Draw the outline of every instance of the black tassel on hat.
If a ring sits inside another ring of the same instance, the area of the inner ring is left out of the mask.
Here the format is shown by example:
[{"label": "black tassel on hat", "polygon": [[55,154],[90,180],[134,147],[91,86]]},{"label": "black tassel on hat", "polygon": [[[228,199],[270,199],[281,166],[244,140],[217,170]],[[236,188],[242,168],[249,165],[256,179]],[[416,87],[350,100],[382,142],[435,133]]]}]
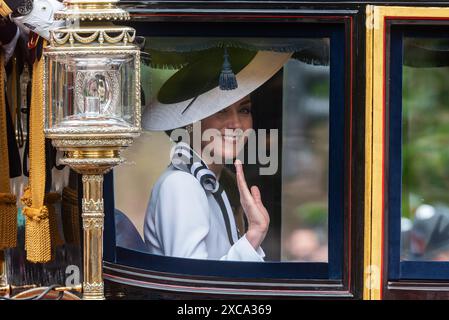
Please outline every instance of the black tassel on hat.
[{"label": "black tassel on hat", "polygon": [[231,65],[229,61],[229,55],[226,48],[224,50],[224,60],[221,73],[220,72],[219,81],[219,88],[222,90],[232,90],[237,88],[238,86],[235,74],[233,73]]}]

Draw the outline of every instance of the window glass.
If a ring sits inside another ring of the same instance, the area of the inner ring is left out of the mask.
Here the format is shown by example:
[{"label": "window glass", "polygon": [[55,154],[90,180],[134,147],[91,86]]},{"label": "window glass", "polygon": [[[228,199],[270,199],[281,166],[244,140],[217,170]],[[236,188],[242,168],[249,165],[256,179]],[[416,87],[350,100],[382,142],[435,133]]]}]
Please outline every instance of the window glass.
[{"label": "window glass", "polygon": [[[118,246],[153,254],[187,258],[260,262],[267,261],[291,261],[328,262],[328,232],[330,92],[329,39],[193,38],[147,38],[141,74],[143,98],[142,115],[143,134],[123,154],[128,161],[114,170],[116,240]],[[233,160],[236,156],[241,159],[248,189],[239,185]],[[189,141],[176,139],[179,132],[187,134]],[[269,217],[269,227],[264,226],[265,210]],[[195,146],[195,136],[199,133],[199,144]],[[259,192],[263,206],[257,201]],[[258,186],[258,192],[250,186]]]},{"label": "window glass", "polygon": [[327,261],[328,186],[329,130],[329,66],[316,66],[294,61],[289,61],[284,68],[284,89],[283,146],[282,159],[283,163],[282,184],[282,230],[283,242],[281,247],[283,260],[306,261]]},{"label": "window glass", "polygon": [[449,261],[449,198],[447,190],[449,190],[449,132],[447,122],[449,118],[449,98],[448,91],[449,75],[448,58],[449,43],[448,39],[405,37],[404,42],[404,58],[402,96],[402,209],[401,232],[401,260]]}]

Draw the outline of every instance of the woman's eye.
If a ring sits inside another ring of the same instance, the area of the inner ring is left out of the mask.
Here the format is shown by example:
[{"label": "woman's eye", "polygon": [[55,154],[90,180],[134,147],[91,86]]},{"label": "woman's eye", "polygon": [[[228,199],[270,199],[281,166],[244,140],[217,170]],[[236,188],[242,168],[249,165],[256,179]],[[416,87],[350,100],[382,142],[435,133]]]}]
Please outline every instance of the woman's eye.
[{"label": "woman's eye", "polygon": [[242,107],[244,108],[240,109],[240,112],[246,114],[250,114],[251,112],[251,108],[247,107]]}]

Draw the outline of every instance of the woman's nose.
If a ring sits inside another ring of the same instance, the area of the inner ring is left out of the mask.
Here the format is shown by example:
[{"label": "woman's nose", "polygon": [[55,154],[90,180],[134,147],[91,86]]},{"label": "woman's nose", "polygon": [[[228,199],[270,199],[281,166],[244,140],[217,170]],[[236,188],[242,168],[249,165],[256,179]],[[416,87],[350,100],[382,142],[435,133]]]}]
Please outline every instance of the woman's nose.
[{"label": "woman's nose", "polygon": [[240,129],[241,127],[241,120],[239,114],[239,113],[232,109],[227,112],[227,117],[225,123],[227,128],[236,129]]}]

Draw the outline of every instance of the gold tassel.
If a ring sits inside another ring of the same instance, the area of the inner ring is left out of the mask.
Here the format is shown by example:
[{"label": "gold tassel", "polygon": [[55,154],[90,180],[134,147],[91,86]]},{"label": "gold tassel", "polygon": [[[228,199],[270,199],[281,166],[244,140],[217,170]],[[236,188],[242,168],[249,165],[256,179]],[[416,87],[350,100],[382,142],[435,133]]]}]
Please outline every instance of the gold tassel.
[{"label": "gold tassel", "polygon": [[37,263],[45,263],[51,260],[52,256],[50,233],[50,228],[48,214],[48,210],[46,206],[42,206],[39,208],[25,207],[23,212],[26,218],[26,222],[25,226],[26,230],[26,235],[25,248],[27,252],[27,260]]},{"label": "gold tassel", "polygon": [[14,195],[7,193],[0,193],[0,250],[2,250],[15,247],[17,244],[17,215],[16,198]]},{"label": "gold tassel", "polygon": [[[28,186],[24,191],[21,201],[26,207],[24,210],[24,214],[27,218],[26,223],[26,229],[28,233],[25,239],[25,251],[31,251],[32,256],[28,255],[27,257],[30,261],[41,262],[48,262],[54,258],[56,246],[63,244],[63,241],[59,233],[57,224],[56,211],[54,204],[60,200],[61,196],[55,192],[46,193],[44,200],[45,206],[43,206],[42,211],[31,209],[32,205],[30,189]],[[42,261],[34,261],[44,259],[33,253],[36,251],[48,252],[50,250],[50,258],[46,258]],[[33,243],[35,238],[42,239],[38,241],[43,247],[38,249]],[[47,248],[49,244],[50,249]],[[49,232],[46,231],[48,228]]]},{"label": "gold tassel", "polygon": [[9,170],[9,158],[8,153],[7,130],[6,116],[5,85],[4,55],[1,51],[0,56],[0,135],[0,250],[15,247],[17,244],[17,217],[16,196],[10,193]]},{"label": "gold tassel", "polygon": [[30,165],[28,194],[25,198],[27,203],[23,210],[26,217],[25,234],[25,243],[28,261],[38,263],[44,263],[51,260],[51,251],[50,226],[48,208],[44,205],[45,183],[45,140],[43,128],[44,117],[43,110],[43,84],[44,60],[42,57],[40,60],[36,60],[33,66],[32,83],[32,91],[30,117],[30,142],[29,159]]}]

